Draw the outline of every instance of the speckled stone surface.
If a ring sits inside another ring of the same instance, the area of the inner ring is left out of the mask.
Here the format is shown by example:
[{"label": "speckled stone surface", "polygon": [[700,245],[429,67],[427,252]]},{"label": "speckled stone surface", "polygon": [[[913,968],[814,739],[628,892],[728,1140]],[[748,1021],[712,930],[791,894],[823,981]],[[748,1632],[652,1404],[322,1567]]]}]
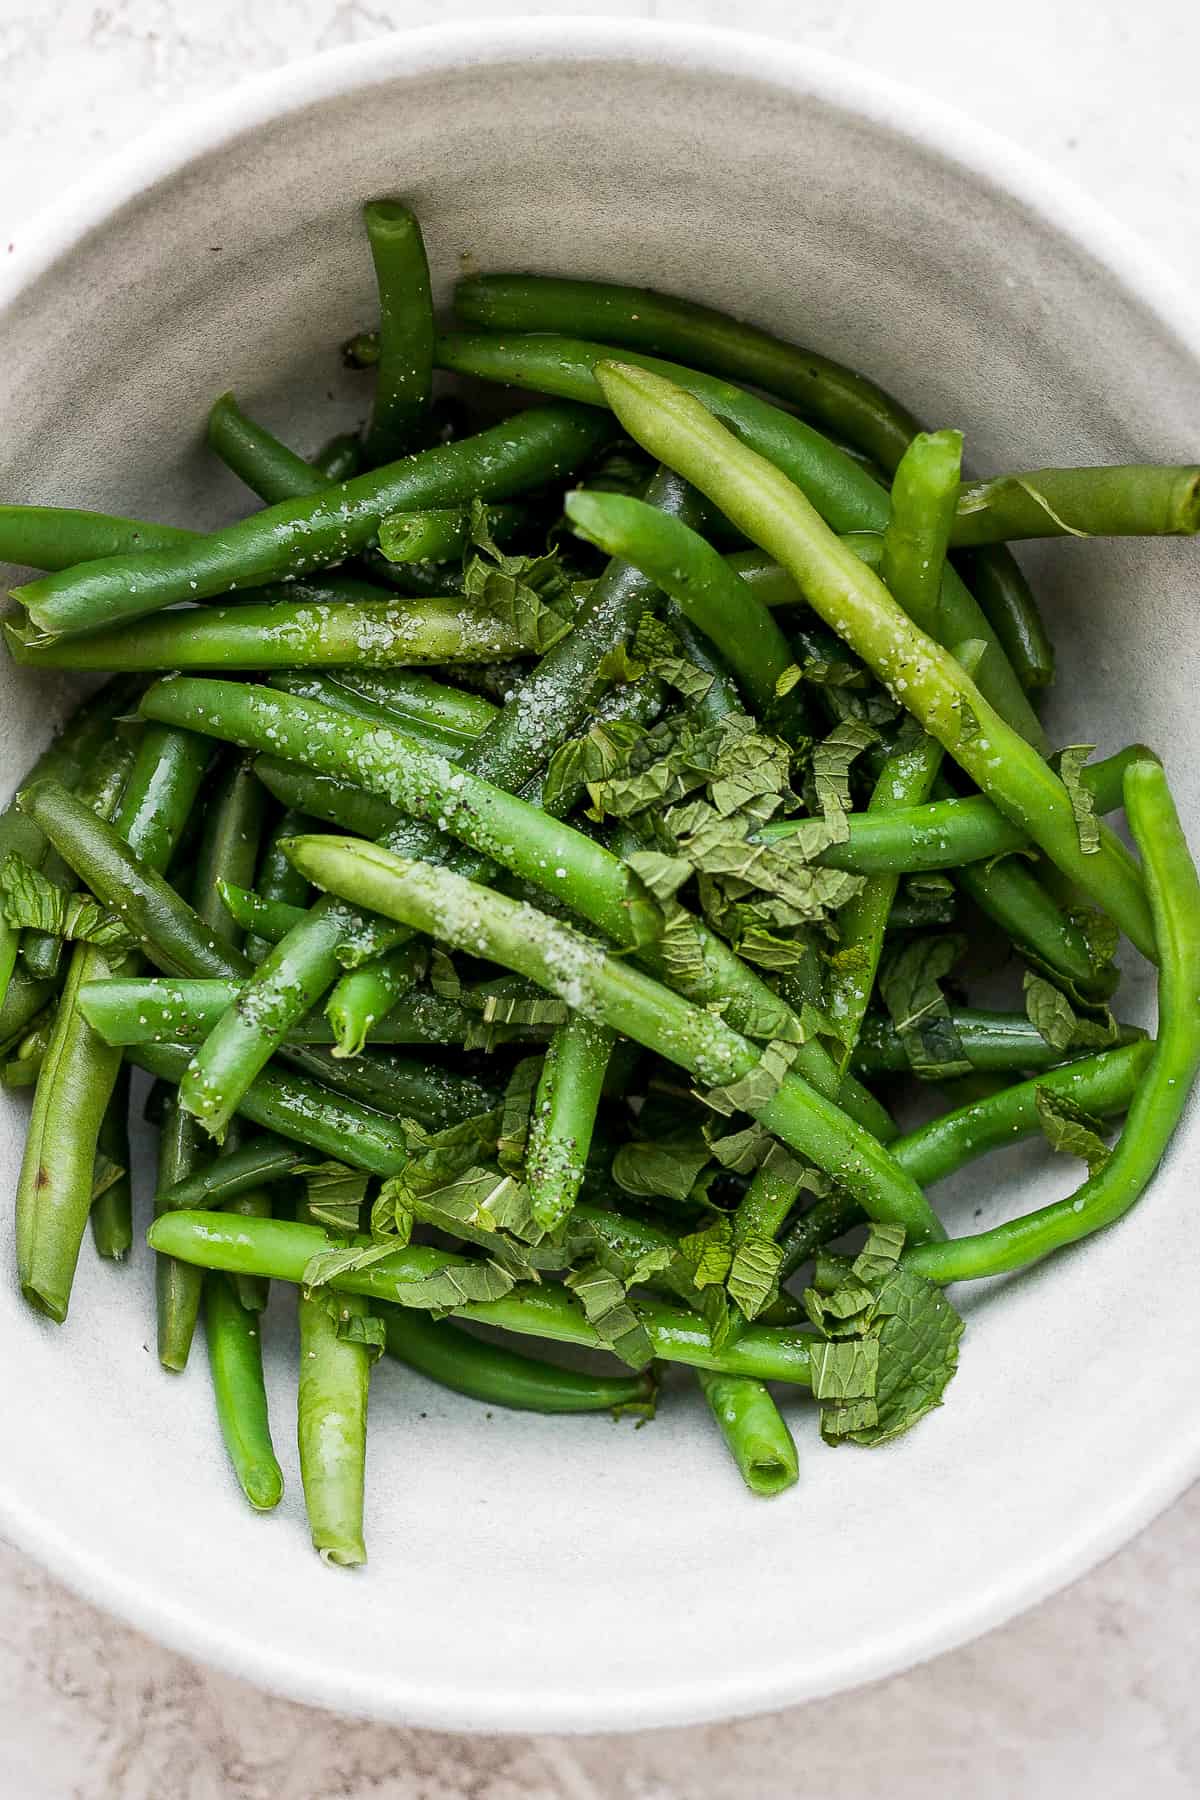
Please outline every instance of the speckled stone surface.
[{"label": "speckled stone surface", "polygon": [[[93,1800],[469,1800],[721,1800],[728,1795],[906,1800],[933,1790],[987,1800],[1013,1796],[1189,1796],[1200,1792],[1200,1728],[1194,1703],[1194,1653],[1200,1604],[1200,1502],[1194,1493],[1126,1550],[1067,1593],[974,1645],[878,1687],[809,1708],[732,1726],[606,1739],[461,1739],[364,1725],[288,1705],[171,1655],[77,1601],[16,1552],[0,1551],[0,1795]],[[946,0],[842,0],[836,7],[813,0],[654,0],[603,8],[610,15],[676,17],[776,31],[899,76],[1013,136],[1085,185],[1193,279],[1200,273],[1200,191],[1193,180],[1200,121],[1193,98],[1200,15],[1171,0],[1153,0],[1135,15],[1107,0],[1012,0],[1001,12],[968,16]],[[82,171],[183,100],[222,90],[240,75],[388,30],[462,15],[504,16],[508,5],[361,4],[348,0],[134,0],[102,7],[75,0],[0,0],[0,62],[6,106],[0,124],[0,235]],[[524,10],[561,16],[598,9],[560,4]]]}]

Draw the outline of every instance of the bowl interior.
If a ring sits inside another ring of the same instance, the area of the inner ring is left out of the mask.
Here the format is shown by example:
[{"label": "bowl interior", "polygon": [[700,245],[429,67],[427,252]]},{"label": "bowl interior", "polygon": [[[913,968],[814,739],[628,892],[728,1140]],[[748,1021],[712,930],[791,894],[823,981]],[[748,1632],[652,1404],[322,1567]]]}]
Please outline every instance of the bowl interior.
[{"label": "bowl interior", "polygon": [[[1198,1462],[1200,1412],[1152,1372],[1184,1366],[1200,1352],[1191,1204],[1200,1160],[1193,1112],[1147,1199],[1127,1225],[997,1292],[971,1291],[960,1375],[945,1410],[887,1451],[828,1453],[799,1398],[800,1485],[768,1505],[746,1497],[687,1381],[673,1386],[653,1428],[487,1412],[389,1364],[373,1382],[366,1573],[327,1572],[308,1550],[293,1443],[294,1353],[286,1295],[272,1304],[267,1342],[275,1425],[289,1490],[273,1523],[248,1513],[223,1465],[202,1345],[184,1378],[163,1375],[153,1353],[153,1274],[144,1252],[125,1270],[100,1267],[85,1244],[70,1322],[60,1331],[26,1312],[13,1284],[10,1212],[0,1221],[0,1360],[10,1372],[0,1522],[68,1579],[173,1643],[303,1699],[453,1728],[629,1728],[767,1707],[878,1675],[992,1624],[1112,1548],[1180,1488]],[[1027,174],[994,151],[957,160],[949,128],[873,82],[773,45],[686,33],[637,36],[615,26],[402,39],[292,75],[205,126],[92,212],[3,312],[3,495],[199,523],[235,515],[247,500],[201,446],[207,404],[227,387],[304,452],[363,412],[363,381],[339,369],[338,341],[373,318],[372,278],[357,209],[372,194],[404,192],[422,216],[442,296],[462,268],[527,268],[650,283],[726,307],[870,371],[931,422],[963,425],[975,469],[1195,455],[1200,355],[1139,293],[1136,268],[1035,206]],[[1147,740],[1166,756],[1185,812],[1197,821],[1195,546],[1062,542],[1027,552],[1062,658],[1048,719],[1057,742]],[[1076,1174],[1028,1150],[989,1160],[938,1192],[952,1230],[1067,1192]],[[64,690],[0,669],[3,784],[12,785],[64,703]],[[19,1161],[25,1107],[0,1105],[0,1169],[11,1192]],[[1133,978],[1122,1010],[1145,1018],[1149,993]]]}]

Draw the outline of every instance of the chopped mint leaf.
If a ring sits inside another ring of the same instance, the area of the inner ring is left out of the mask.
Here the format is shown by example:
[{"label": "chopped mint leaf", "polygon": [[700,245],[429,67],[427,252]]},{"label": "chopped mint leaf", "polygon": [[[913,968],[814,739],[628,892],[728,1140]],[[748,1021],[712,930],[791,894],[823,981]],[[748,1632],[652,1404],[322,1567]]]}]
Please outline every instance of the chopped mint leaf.
[{"label": "chopped mint leaf", "polygon": [[635,633],[632,646],[633,658],[646,669],[677,690],[691,705],[703,699],[711,687],[714,679],[713,675],[696,667],[683,653],[679,640],[667,625],[651,613],[643,613]]},{"label": "chopped mint leaf", "polygon": [[731,1082],[697,1094],[713,1110],[728,1115],[741,1111],[757,1111],[772,1099],[794,1062],[799,1046],[780,1040],[773,1040],[765,1046],[757,1063],[742,1076]]},{"label": "chopped mint leaf", "polygon": [[1035,1100],[1040,1124],[1047,1141],[1053,1150],[1078,1157],[1086,1163],[1089,1177],[1098,1173],[1110,1159],[1111,1151],[1102,1134],[1103,1125],[1065,1095],[1056,1093],[1044,1086],[1037,1086]]},{"label": "chopped mint leaf", "polygon": [[694,1289],[701,1290],[710,1287],[724,1287],[731,1269],[733,1231],[732,1222],[728,1215],[722,1214],[701,1230],[681,1238],[679,1245],[679,1260],[689,1274]]},{"label": "chopped mint leaf", "polygon": [[726,1281],[727,1291],[747,1320],[752,1320],[773,1301],[778,1292],[778,1278],[782,1255],[782,1247],[770,1237],[752,1236],[744,1241],[735,1251]]},{"label": "chopped mint leaf", "polygon": [[917,937],[885,953],[881,966],[879,981],[881,995],[904,1046],[913,1073],[924,1080],[944,1080],[970,1071],[972,1066],[964,1054],[940,983],[959,961],[965,948],[965,938],[955,935]]},{"label": "chopped mint leaf", "polygon": [[849,781],[850,768],[857,757],[878,739],[878,732],[867,723],[845,718],[826,737],[813,746],[811,771],[819,810],[835,841],[844,841],[850,833],[844,816],[851,808]]},{"label": "chopped mint leaf", "polygon": [[1082,770],[1095,749],[1094,743],[1066,746],[1060,754],[1059,773],[1069,797],[1075,822],[1080,852],[1085,855],[1098,853],[1100,845],[1100,835],[1093,796],[1082,780]]},{"label": "chopped mint leaf", "polygon": [[620,1146],[613,1159],[611,1172],[614,1180],[624,1192],[643,1198],[660,1196],[683,1202],[690,1195],[701,1172],[710,1160],[709,1146],[701,1134],[693,1129],[652,1140],[631,1140]]},{"label": "chopped mint leaf", "polygon": [[621,1280],[596,1260],[567,1272],[563,1280],[579,1301],[589,1321],[608,1349],[634,1369],[643,1369],[653,1360],[653,1347],[646,1329],[627,1300],[625,1287]]},{"label": "chopped mint leaf", "polygon": [[326,1161],[316,1164],[303,1166],[295,1172],[304,1182],[307,1207],[313,1222],[341,1235],[353,1235],[359,1231],[361,1210],[370,1180],[366,1174],[335,1161]]}]

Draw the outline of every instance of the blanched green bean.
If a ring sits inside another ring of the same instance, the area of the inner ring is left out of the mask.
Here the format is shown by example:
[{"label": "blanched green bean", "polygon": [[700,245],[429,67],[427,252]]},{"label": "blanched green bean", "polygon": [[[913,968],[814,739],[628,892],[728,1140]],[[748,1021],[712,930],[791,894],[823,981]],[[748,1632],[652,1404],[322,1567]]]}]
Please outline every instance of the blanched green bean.
[{"label": "blanched green bean", "polygon": [[204,1309],[208,1355],[218,1419],[225,1446],[242,1492],[257,1511],[271,1510],[282,1498],[284,1482],[271,1440],[258,1313],[243,1307],[226,1275],[213,1272],[204,1282]]},{"label": "blanched green bean", "polygon": [[796,1483],[799,1472],[795,1441],[767,1387],[761,1381],[700,1369],[697,1377],[713,1416],[749,1490],[759,1497],[771,1497]]},{"label": "blanched green bean", "polygon": [[388,1354],[443,1386],[490,1405],[549,1414],[595,1412],[649,1407],[653,1402],[654,1382],[651,1372],[633,1375],[596,1375],[527,1356],[508,1346],[467,1332],[447,1321],[435,1321],[414,1309],[385,1306],[381,1308],[384,1320]]},{"label": "blanched green bean", "polygon": [[364,444],[365,461],[374,466],[394,459],[417,446],[425,432],[431,399],[434,329],[429,268],[419,221],[407,207],[392,199],[369,202],[363,210],[379,292],[381,318],[375,396]]}]

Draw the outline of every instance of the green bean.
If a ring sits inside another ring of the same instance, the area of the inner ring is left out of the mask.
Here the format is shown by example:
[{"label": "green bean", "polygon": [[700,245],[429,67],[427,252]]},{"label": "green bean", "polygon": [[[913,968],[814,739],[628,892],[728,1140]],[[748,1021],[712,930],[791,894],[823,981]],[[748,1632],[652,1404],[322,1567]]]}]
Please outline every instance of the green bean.
[{"label": "green bean", "polygon": [[[472,544],[470,510],[461,508],[399,512],[382,519],[379,530],[379,546],[384,558],[395,564],[422,562],[441,563],[459,558]],[[496,504],[486,509],[487,529],[495,542],[502,543],[528,518],[528,509],[518,505]]]},{"label": "green bean", "polygon": [[[354,711],[356,701],[368,702],[419,736],[418,728],[465,746],[479,737],[498,716],[498,709],[484,697],[434,679],[417,671],[355,668],[316,678],[329,702]],[[273,676],[270,684],[296,692],[305,691],[294,684],[299,678],[292,676]]]},{"label": "green bean", "polygon": [[339,1325],[367,1314],[367,1301],[348,1293],[334,1298],[322,1290],[310,1293],[302,1289],[298,1297],[299,1369],[297,1428],[300,1468],[312,1543],[325,1563],[346,1568],[367,1562],[363,1531],[366,1433],[370,1353],[365,1343],[340,1335]]},{"label": "green bean", "polygon": [[[329,774],[348,774],[471,845],[481,855],[549,891],[658,971],[666,966],[655,942],[638,942],[639,885],[629,868],[618,858],[571,827],[434,753],[403,733],[338,714],[302,698],[234,684],[182,679],[158,684],[142,702],[148,716],[179,721],[220,733],[245,747],[273,746]],[[715,936],[697,922],[694,927],[702,950],[703,971],[691,985],[692,998],[722,1001],[731,1024],[767,1035],[788,1035],[791,1014],[784,1003]],[[842,1091],[836,1067],[822,1047],[812,1041],[800,1045],[796,1066],[831,1096]],[[853,1087],[841,1097],[876,1130],[880,1108]]]},{"label": "green bean", "polygon": [[55,996],[56,987],[54,982],[37,980],[19,967],[14,973],[0,1006],[0,1055],[14,1049]]},{"label": "green bean", "polygon": [[1028,584],[1012,554],[1002,545],[988,545],[958,558],[965,578],[1026,691],[1043,689],[1053,684],[1055,672],[1055,653]]},{"label": "green bean", "polygon": [[488,661],[528,651],[520,630],[458,596],[415,603],[388,599],[315,605],[303,601],[183,609],[134,625],[93,631],[79,638],[41,640],[36,631],[10,619],[4,621],[5,637],[14,661],[20,666],[82,670],[148,671],[219,667],[228,671],[304,667],[331,668],[368,664],[414,666],[452,662]]},{"label": "green bean", "polygon": [[777,683],[793,660],[785,637],[767,609],[707,541],[679,519],[670,519],[641,501],[624,495],[580,490],[566,495],[564,510],[577,534],[612,556],[623,557],[674,598],[689,620],[703,632],[726,660],[751,703],[760,713],[774,710]]},{"label": "green bean", "polygon": [[263,1133],[242,1142],[236,1150],[196,1164],[186,1175],[155,1193],[156,1218],[167,1211],[212,1207],[226,1203],[255,1188],[287,1177],[302,1167],[312,1156],[307,1149],[268,1133]]},{"label": "green bean", "polygon": [[[155,1221],[147,1239],[153,1249],[194,1261],[198,1266],[246,1271],[300,1284],[311,1257],[333,1245],[326,1233],[314,1227],[274,1220],[232,1226],[220,1212],[174,1212]],[[632,1303],[660,1359],[768,1379],[810,1385],[808,1338],[794,1328],[750,1327],[734,1342],[715,1348],[706,1325],[693,1311],[640,1297]],[[516,1287],[500,1301],[470,1302],[453,1309],[455,1315],[515,1332],[600,1350],[606,1347],[572,1296],[564,1289],[544,1283],[536,1287]],[[328,1284],[337,1291],[404,1305],[414,1282],[444,1270],[477,1267],[468,1256],[410,1245],[362,1269],[337,1273]]]},{"label": "green bean", "polygon": [[764,389],[794,404],[805,417],[836,435],[843,435],[891,472],[918,427],[915,418],[873,382],[812,350],[794,345],[709,308],[648,289],[538,276],[500,274],[462,280],[456,288],[455,309],[467,324],[494,331],[569,332],[679,360],[718,375]]},{"label": "green bean", "polygon": [[[236,893],[255,905],[286,909],[288,921],[279,935],[291,927],[307,907],[310,888],[291,866],[281,848],[282,841],[310,827],[310,817],[298,809],[286,807],[268,835],[254,878],[254,891],[231,881],[217,879],[217,890],[222,903],[239,929],[246,933],[243,947],[249,960],[256,964],[264,958],[276,938],[268,932],[260,933],[254,928],[257,921],[241,916],[230,903],[230,895]],[[256,763],[254,773],[261,783],[261,772]]]},{"label": "green bean", "polygon": [[492,1084],[461,1073],[373,1047],[370,1053],[346,1060],[317,1047],[286,1046],[285,1059],[333,1090],[391,1117],[415,1120],[435,1131],[481,1114],[499,1104],[500,1093]]},{"label": "green bean", "polygon": [[22,792],[21,804],[97,898],[118,913],[141,949],[168,971],[221,978],[242,973],[249,965],[227,947],[147,859],[137,856],[117,830],[104,823],[56,782],[43,780]]},{"label": "green bean", "polygon": [[351,783],[270,755],[260,755],[254,764],[260,780],[272,795],[291,809],[326,823],[331,823],[352,834],[377,839],[395,827],[403,816],[400,810],[381,797]]},{"label": "green bean", "polygon": [[399,1004],[412,989],[424,970],[426,959],[423,946],[413,943],[403,943],[342,976],[335,985],[326,1003],[325,1015],[333,1035],[336,1058],[358,1058],[375,1027],[388,1021]]},{"label": "green bean", "polygon": [[1110,966],[1097,969],[1082,929],[1063,911],[1022,856],[1008,856],[997,861],[971,863],[955,869],[955,883],[1022,948],[1032,953],[1039,962],[1075,984],[1081,991],[1101,998],[1112,992],[1116,977]]},{"label": "green bean", "polygon": [[[110,820],[116,811],[133,763],[134,747],[128,736],[117,736],[99,748],[88,769],[82,772],[74,791],[78,800],[92,809],[101,819]],[[51,933],[27,930],[22,938],[21,953],[28,971],[39,979],[56,979],[61,966],[65,940]],[[56,850],[50,849],[42,861],[41,873],[68,891],[74,886],[71,872]]]},{"label": "green bean", "polygon": [[[121,1063],[121,1053],[104,1043],[87,1023],[77,1005],[78,992],[88,981],[109,975],[110,963],[97,947],[81,943],[73,953],[36,1092],[17,1191],[16,1234],[19,1280],[28,1300],[60,1323],[65,1319],[78,1256],[91,1205],[96,1151],[100,1130]],[[130,851],[139,851],[158,866],[165,866],[192,807],[209,752],[194,735],[153,728],[143,734],[113,830],[51,780],[36,784],[42,791],[54,789],[86,825]]]},{"label": "green bean", "polygon": [[1125,802],[1131,830],[1143,860],[1159,951],[1158,1024],[1150,1059],[1134,1091],[1122,1133],[1109,1157],[1074,1194],[1015,1220],[947,1244],[947,1256],[929,1261],[915,1252],[906,1253],[920,1273],[937,1282],[980,1278],[1022,1267],[1117,1221],[1134,1205],[1153,1176],[1174,1133],[1200,1067],[1200,900],[1200,884],[1162,768],[1154,762],[1134,763],[1125,775]]},{"label": "green bean", "polygon": [[312,466],[331,483],[339,483],[349,479],[360,472],[362,465],[362,441],[358,432],[347,432],[334,435],[321,448],[312,459]]},{"label": "green bean", "polygon": [[[202,1272],[190,1262],[160,1253],[156,1259],[157,1352],[161,1366],[177,1373],[186,1368],[204,1289]],[[159,1192],[169,1189],[188,1175],[199,1153],[200,1130],[195,1120],[180,1107],[174,1094],[167,1099],[165,1116],[160,1126],[158,1164],[156,1185]]]},{"label": "green bean", "polygon": [[[276,900],[267,900],[258,893],[227,883],[220,883],[219,889],[224,906],[239,929],[248,933],[246,948],[248,959],[261,961],[273,945],[285,936],[306,916],[308,908]],[[305,828],[306,815],[289,810],[282,817],[288,828],[280,834],[281,842]],[[261,943],[262,954],[256,956],[251,950]]]},{"label": "green bean", "polygon": [[1200,468],[1193,466],[1144,465],[1041,469],[965,483],[960,493],[953,542],[962,547],[1007,540],[1063,535],[1076,537],[1142,535],[1192,535],[1200,528]]},{"label": "green bean", "polygon": [[232,883],[248,888],[254,881],[264,817],[264,795],[251,764],[239,761],[228,769],[207,802],[205,830],[199,853],[196,879],[195,910],[204,924],[220,941],[237,947],[241,941],[241,932],[222,902],[218,884]]},{"label": "green bean", "polygon": [[[239,1100],[239,1114],[268,1131],[291,1137],[326,1156],[375,1175],[388,1176],[400,1173],[410,1159],[406,1135],[401,1124],[325,1087],[297,1072],[276,1070],[273,1066],[262,1071]],[[159,1043],[133,1046],[128,1051],[129,1060],[159,1077],[178,1084],[189,1063],[186,1046]],[[255,1221],[242,1220],[238,1228],[248,1230]]]},{"label": "green bean", "polygon": [[227,392],[214,403],[208,418],[207,439],[210,448],[268,505],[301,496],[316,494],[330,485],[329,477],[298,456],[241,411],[233,395]]},{"label": "green bean", "polygon": [[[951,1007],[950,1021],[965,1058],[975,1070],[1047,1070],[1063,1060],[1066,1053],[1052,1046],[1024,1015],[979,1009]],[[854,1057],[854,1065],[860,1074],[872,1077],[886,1073],[908,1072],[910,1066],[903,1040],[891,1022],[878,1014],[867,1014]],[[1145,1036],[1137,1027],[1120,1026],[1117,1043],[1130,1043]]]},{"label": "green bean", "polygon": [[548,1045],[530,1119],[525,1170],[535,1221],[549,1232],[557,1229],[572,1210],[583,1182],[598,1107],[615,1038],[606,1026],[597,1024],[575,1013],[557,1027]]},{"label": "green bean", "polygon": [[365,458],[371,466],[387,462],[412,449],[426,431],[431,398],[434,330],[429,270],[420,225],[410,210],[396,201],[384,200],[367,203],[364,215],[379,290],[380,308],[379,354],[374,402],[365,438]]},{"label": "green bean", "polygon": [[241,1490],[255,1510],[268,1511],[278,1504],[283,1495],[283,1478],[271,1441],[258,1317],[241,1304],[227,1278],[220,1274],[210,1274],[204,1284],[204,1309],[208,1354],[217,1414],[224,1444]]},{"label": "green bean", "polygon": [[[863,468],[800,420],[730,384],[672,363],[633,353],[620,364],[670,380],[735,429],[738,439],[765,458],[800,489],[834,531],[883,531],[890,513],[888,494]],[[573,339],[541,336],[507,339],[462,334],[438,339],[438,363],[457,372],[563,394],[592,405],[609,403],[594,370],[610,355],[604,346]],[[999,712],[1036,747],[1044,746],[1044,733],[1027,698],[976,602],[951,568],[947,574],[940,619],[949,643],[981,638],[990,648],[980,673],[984,692]]]},{"label": "green bean", "polygon": [[767,1387],[760,1381],[701,1369],[698,1373],[699,1382],[714,1418],[749,1490],[758,1497],[771,1497],[798,1481],[798,1459],[794,1439]]},{"label": "green bean", "polygon": [[[946,799],[889,813],[854,813],[847,815],[848,839],[821,852],[815,860],[826,866],[866,874],[933,871],[988,860],[1029,848],[1029,838],[982,794]],[[1101,815],[1119,807],[1124,770],[1138,758],[1154,760],[1153,753],[1137,743],[1082,769],[1081,779]],[[755,835],[759,841],[773,842],[794,834],[804,822],[790,819],[762,826]]]},{"label": "green bean", "polygon": [[953,430],[915,435],[897,466],[892,484],[892,509],[882,539],[880,577],[915,625],[943,643],[946,636],[941,618],[941,597],[961,468],[962,434]]},{"label": "green bean", "polygon": [[[197,862],[194,897],[197,916],[218,941],[235,951],[241,947],[243,933],[223,903],[222,888],[226,882],[247,883],[254,879],[265,811],[265,795],[250,764],[242,762],[227,770],[210,799]],[[250,1313],[262,1313],[269,1300],[268,1285],[254,1277],[233,1277],[237,1302]],[[272,1212],[272,1198],[266,1187],[245,1191],[231,1202],[230,1209],[241,1216],[266,1217]],[[227,1132],[221,1149],[230,1154],[240,1146],[241,1126],[234,1120]]]},{"label": "green bean", "polygon": [[[466,947],[544,986],[576,1010],[666,1057],[711,1086],[737,1080],[759,1064],[758,1053],[726,1023],[607,953],[598,943],[536,911],[431,865],[408,862],[380,848],[345,839],[295,839],[289,854],[317,885],[344,892],[347,898],[410,924],[458,948]],[[788,1074],[769,1100],[756,1093],[745,1101],[748,1110],[793,1147],[836,1174],[873,1212],[903,1223],[911,1241],[940,1234],[940,1226],[916,1186],[897,1176],[880,1143],[799,1076]]]},{"label": "green bean", "polygon": [[384,1306],[383,1314],[388,1354],[442,1386],[490,1405],[549,1414],[648,1408],[653,1402],[654,1380],[650,1372],[628,1376],[590,1374],[523,1355],[508,1346],[475,1336],[446,1321],[435,1321],[414,1310]]},{"label": "green bean", "polygon": [[253,587],[340,561],[371,542],[382,516],[401,509],[466,503],[471,497],[504,498],[554,477],[564,478],[603,439],[603,424],[576,408],[532,408],[468,440],[436,447],[310,496],[288,500],[178,547],[102,559],[53,574],[13,591],[41,632],[53,635],[108,626],[185,601],[200,601],[237,587]]},{"label": "green bean", "polygon": [[129,1101],[129,1070],[122,1064],[107,1104],[97,1137],[97,1169],[102,1162],[108,1165],[109,1179],[92,1200],[90,1217],[93,1239],[97,1253],[105,1259],[121,1261],[132,1249],[132,1165],[128,1129]]},{"label": "green bean", "polygon": [[974,1157],[1036,1134],[1041,1130],[1037,1104],[1038,1092],[1044,1091],[1074,1103],[1092,1115],[1105,1118],[1124,1112],[1155,1051],[1151,1041],[1137,1041],[1045,1072],[938,1117],[896,1141],[891,1153],[923,1187],[945,1178]]},{"label": "green bean", "polygon": [[[238,983],[233,979],[138,979],[122,980],[102,979],[88,982],[80,991],[79,1002],[86,1018],[106,1041],[119,1045],[202,1042],[225,1011],[237,1001]],[[457,1003],[424,992],[401,999],[389,1019],[377,1022],[371,1033],[372,1044],[461,1045],[478,1017]],[[290,1029],[286,1044],[335,1042],[331,1022],[319,1012],[312,1012]]]},{"label": "green bean", "polygon": [[1153,956],[1154,938],[1144,889],[1134,859],[1103,824],[1095,853],[1083,853],[1066,789],[1034,749],[1005,721],[949,654],[916,628],[878,580],[830,532],[799,490],[774,466],[743,445],[696,400],[645,371],[608,365],[597,371],[627,430],[675,464],[800,579],[814,606],[1002,810],[1025,830],[1049,858],[1106,908],[1138,948]]},{"label": "green bean", "polygon": [[197,533],[172,526],[78,509],[25,505],[0,505],[0,562],[55,572],[86,562],[116,556],[138,554],[157,549],[172,549],[197,540]]}]

